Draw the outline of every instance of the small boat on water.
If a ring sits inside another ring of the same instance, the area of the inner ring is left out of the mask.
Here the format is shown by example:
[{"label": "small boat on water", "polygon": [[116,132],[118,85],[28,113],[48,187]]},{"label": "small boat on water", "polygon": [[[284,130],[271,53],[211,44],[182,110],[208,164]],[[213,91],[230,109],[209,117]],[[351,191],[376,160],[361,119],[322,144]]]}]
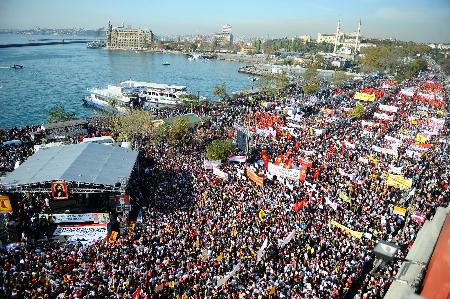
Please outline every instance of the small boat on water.
[{"label": "small boat on water", "polygon": [[23,65],[15,64],[9,68],[18,69],[22,69],[23,67]]},{"label": "small boat on water", "polygon": [[167,66],[171,64],[168,62],[163,62],[162,65]]},{"label": "small boat on water", "polygon": [[88,42],[86,45],[87,48],[92,49],[96,49],[105,47],[105,45],[104,41],[96,40],[97,41]]}]

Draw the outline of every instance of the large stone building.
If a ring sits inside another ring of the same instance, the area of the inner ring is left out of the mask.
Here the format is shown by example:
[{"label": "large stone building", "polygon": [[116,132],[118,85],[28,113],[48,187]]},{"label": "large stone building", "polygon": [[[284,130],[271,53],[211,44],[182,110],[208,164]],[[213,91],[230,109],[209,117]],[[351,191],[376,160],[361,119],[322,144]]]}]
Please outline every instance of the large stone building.
[{"label": "large stone building", "polygon": [[218,45],[223,46],[229,46],[233,44],[233,41],[232,26],[228,24],[223,26],[222,32],[214,34],[214,38]]},{"label": "large stone building", "polygon": [[136,50],[145,50],[150,48],[153,42],[153,35],[152,31],[148,29],[144,29],[126,28],[122,25],[121,27],[112,27],[109,22],[108,27],[106,34],[106,48],[109,49]]}]

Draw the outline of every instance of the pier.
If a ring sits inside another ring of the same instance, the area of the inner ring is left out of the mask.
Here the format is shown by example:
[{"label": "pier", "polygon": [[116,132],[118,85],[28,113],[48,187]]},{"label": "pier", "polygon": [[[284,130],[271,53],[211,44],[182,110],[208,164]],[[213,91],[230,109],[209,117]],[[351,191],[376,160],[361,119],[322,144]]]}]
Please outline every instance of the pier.
[{"label": "pier", "polygon": [[88,40],[62,40],[46,41],[22,43],[2,44],[0,44],[0,48],[11,48],[19,47],[40,46],[52,45],[69,44],[86,43],[90,41]]}]

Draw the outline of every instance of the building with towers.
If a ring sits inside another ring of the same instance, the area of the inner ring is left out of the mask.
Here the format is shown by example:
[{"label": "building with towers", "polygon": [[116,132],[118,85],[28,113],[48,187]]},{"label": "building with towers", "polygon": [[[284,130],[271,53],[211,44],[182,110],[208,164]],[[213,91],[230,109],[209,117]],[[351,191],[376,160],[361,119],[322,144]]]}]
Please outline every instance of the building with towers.
[{"label": "building with towers", "polygon": [[127,27],[127,29],[123,24],[119,27],[112,27],[111,23],[109,22],[106,32],[106,48],[109,49],[134,50],[145,50],[150,48],[153,42],[154,37],[152,31],[148,29],[139,29]]}]

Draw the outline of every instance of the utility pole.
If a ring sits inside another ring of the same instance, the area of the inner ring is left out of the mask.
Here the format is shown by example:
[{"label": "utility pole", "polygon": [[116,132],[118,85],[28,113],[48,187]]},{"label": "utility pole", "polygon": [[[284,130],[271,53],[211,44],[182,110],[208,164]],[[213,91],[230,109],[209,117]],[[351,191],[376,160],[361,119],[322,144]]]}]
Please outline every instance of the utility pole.
[{"label": "utility pole", "polygon": [[335,40],[334,48],[333,52],[335,55],[337,48],[338,42],[340,30],[340,20],[338,20],[336,35]]}]

